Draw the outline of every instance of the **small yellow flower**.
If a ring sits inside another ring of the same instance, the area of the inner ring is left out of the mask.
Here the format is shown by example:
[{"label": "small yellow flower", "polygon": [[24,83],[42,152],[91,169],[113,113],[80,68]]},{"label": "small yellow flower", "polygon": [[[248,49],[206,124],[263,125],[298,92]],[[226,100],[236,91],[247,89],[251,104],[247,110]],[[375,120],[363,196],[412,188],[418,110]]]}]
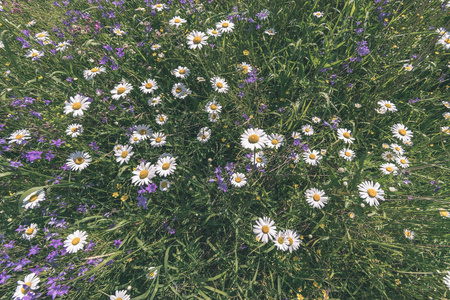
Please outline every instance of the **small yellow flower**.
[{"label": "small yellow flower", "polygon": [[114,192],[112,195],[112,197],[116,198],[120,195],[116,192]]},{"label": "small yellow flower", "polygon": [[158,54],[154,53],[153,52],[153,56],[156,56]]},{"label": "small yellow flower", "polygon": [[301,294],[297,294],[297,300],[304,300],[304,298]]},{"label": "small yellow flower", "polygon": [[14,193],[10,191],[9,192],[10,196],[14,195],[16,193]]},{"label": "small yellow flower", "polygon": [[245,56],[249,55],[249,51],[245,50],[244,49],[243,53]]},{"label": "small yellow flower", "polygon": [[5,63],[6,66],[9,66],[10,64],[10,62]]},{"label": "small yellow flower", "polygon": [[43,79],[43,76],[39,76],[38,78],[39,80]]},{"label": "small yellow flower", "polygon": [[256,198],[257,200],[261,200],[261,199],[258,195]]},{"label": "small yellow flower", "polygon": [[399,279],[395,279],[395,281],[396,285],[400,285],[400,283],[401,283]]},{"label": "small yellow flower", "polygon": [[128,199],[128,195],[124,195],[121,197],[121,201],[126,201]]},{"label": "small yellow flower", "polygon": [[119,191],[122,187],[122,185],[121,184],[117,184],[117,188]]},{"label": "small yellow flower", "polygon": [[316,288],[319,288],[319,285],[315,280],[313,284]]},{"label": "small yellow flower", "polygon": [[298,189],[299,185],[297,184],[295,184],[294,187],[296,189]]},{"label": "small yellow flower", "polygon": [[224,142],[227,140],[224,138],[222,138],[221,141]]},{"label": "small yellow flower", "polygon": [[321,223],[323,224],[320,224],[320,226],[323,230],[325,228],[325,224]]}]

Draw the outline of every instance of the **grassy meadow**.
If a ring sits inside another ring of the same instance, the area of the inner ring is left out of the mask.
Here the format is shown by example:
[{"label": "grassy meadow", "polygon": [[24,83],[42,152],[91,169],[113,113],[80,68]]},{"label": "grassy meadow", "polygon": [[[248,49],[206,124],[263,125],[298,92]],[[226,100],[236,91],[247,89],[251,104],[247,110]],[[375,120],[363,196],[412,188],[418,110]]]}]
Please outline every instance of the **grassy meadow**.
[{"label": "grassy meadow", "polygon": [[66,0],[5,1],[1,5],[0,24],[0,299],[280,299],[450,299],[450,154],[448,142],[450,138],[450,5],[449,1],[343,0],[203,0]]}]

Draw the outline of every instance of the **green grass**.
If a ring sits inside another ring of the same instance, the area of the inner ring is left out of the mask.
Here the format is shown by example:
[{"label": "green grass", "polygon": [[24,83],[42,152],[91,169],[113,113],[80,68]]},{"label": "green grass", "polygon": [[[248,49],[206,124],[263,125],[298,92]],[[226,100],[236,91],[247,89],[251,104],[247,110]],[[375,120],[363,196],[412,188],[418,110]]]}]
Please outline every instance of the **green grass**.
[{"label": "green grass", "polygon": [[[375,3],[371,1],[203,1],[202,11],[188,13],[177,0],[165,14],[136,11],[145,2],[128,0],[122,9],[101,0],[106,12],[115,11],[115,18],[103,17],[98,5],[72,0],[67,7],[51,5],[55,1],[32,1],[20,3],[22,13],[2,13],[0,61],[1,71],[12,73],[0,77],[0,124],[5,124],[0,138],[7,139],[15,130],[28,129],[34,134],[28,145],[15,145],[0,155],[0,230],[2,245],[15,240],[14,249],[2,248],[1,271],[10,276],[0,287],[5,299],[13,296],[18,280],[22,280],[36,265],[49,267],[39,273],[41,298],[48,299],[49,278],[64,276],[57,284],[71,286],[65,299],[104,299],[129,286],[132,299],[297,299],[297,294],[309,299],[445,299],[448,289],[442,280],[449,268],[449,219],[441,217],[440,209],[449,209],[450,154],[447,147],[448,136],[440,128],[450,124],[442,115],[450,110],[441,103],[448,100],[448,52],[436,43],[440,36],[431,27],[448,27],[448,12],[441,9],[441,1]],[[132,171],[142,159],[154,163],[165,152],[176,156],[178,165],[168,191],[146,194],[148,210],[138,206],[138,188],[131,184]],[[264,172],[254,168],[247,174],[248,151],[240,145],[240,136],[249,126],[285,136],[284,147],[263,150],[269,162]],[[253,229],[256,220],[266,215],[275,221],[278,230],[294,229],[304,242],[294,253],[278,251],[273,243],[257,243]],[[155,131],[167,134],[167,145],[155,149],[148,141],[133,145],[134,154],[128,164],[118,165],[112,152],[116,144],[128,144],[127,128],[148,123]],[[203,50],[188,50],[185,36],[192,30],[204,31],[237,12],[256,23],[235,20],[235,30],[216,39],[211,36]],[[91,250],[58,256],[50,263],[51,239],[64,239],[76,230],[84,230],[96,245]],[[311,136],[302,135],[302,142],[317,150],[327,150],[318,167],[292,161],[291,152],[302,154],[302,148],[293,144],[291,133],[310,123],[316,132]],[[403,145],[411,166],[397,176],[381,174],[383,143]],[[228,162],[233,162],[235,171],[245,173],[249,182],[242,189],[230,186],[226,193],[218,189],[216,182],[208,182],[219,165],[224,177],[229,178],[224,168]],[[365,180],[379,182],[387,197],[378,207],[363,206],[357,186]],[[322,124],[338,117],[340,128],[351,129],[357,158],[349,163],[338,155],[345,146],[333,129]],[[80,92],[94,100],[81,119],[64,114],[64,103]],[[80,172],[61,170],[71,152],[84,150],[92,154],[92,164]],[[139,87],[148,77],[157,80],[163,101],[159,107],[151,107]],[[89,14],[91,22],[77,14],[78,35],[65,32],[62,40],[52,28],[66,28],[62,21],[72,9]],[[35,187],[45,187],[47,198],[38,209],[23,211],[22,200]],[[45,29],[53,41],[72,40],[68,50],[52,54],[53,45],[41,46],[31,37]],[[308,206],[304,193],[312,187],[324,190],[330,201],[321,211]],[[118,70],[111,70],[111,61],[105,65],[107,72],[88,82],[82,72],[95,66],[106,55],[118,65]],[[400,122],[414,132],[413,145],[408,147],[392,136],[391,126]],[[123,79],[134,86],[127,100],[112,100],[110,91]],[[247,77],[235,67],[244,61],[258,69],[257,82],[239,87]],[[214,98],[223,106],[218,123],[209,122],[204,106]],[[30,243],[14,230],[28,223],[37,223],[40,231]],[[17,37],[25,38],[33,49],[44,49],[45,57],[31,62]],[[215,93],[208,80],[216,75],[226,79],[231,89],[225,94]],[[193,92],[183,100],[171,96],[172,85],[183,81]],[[380,114],[375,111],[379,100],[390,100],[399,108],[395,113]],[[77,138],[66,136],[65,129],[72,123],[82,123],[85,132]],[[211,139],[204,145],[195,139],[200,128],[207,126],[212,130]],[[177,79],[170,72],[180,65],[192,71],[187,79]],[[29,151],[43,151],[42,158],[30,164],[21,156]],[[178,30],[167,23],[176,14],[189,21]],[[27,108],[11,105],[12,101],[28,97],[37,101]],[[360,41],[366,41],[371,53],[362,57],[356,52]],[[31,261],[20,270],[5,264],[25,258]],[[119,38],[110,31],[119,22],[127,34]],[[266,21],[257,21],[256,13],[268,8],[271,13]],[[167,114],[169,121],[161,127],[154,120],[159,113]],[[159,270],[155,279],[146,279],[147,269],[153,265]],[[67,221],[65,228],[48,224],[53,217]],[[107,44],[114,48],[124,48],[124,57],[104,48]],[[379,7],[388,14],[385,26],[379,19]],[[31,246],[42,248],[38,254],[26,257]],[[415,231],[414,240],[405,239],[404,229]],[[20,160],[24,166],[12,169],[9,162]],[[56,139],[67,141],[60,148],[50,144]],[[57,235],[46,240],[44,226]],[[268,27],[276,30],[274,37],[263,33]],[[104,27],[94,35],[96,19]],[[150,49],[151,42],[163,46],[155,52]],[[410,63],[416,68],[408,73],[403,64]],[[315,11],[325,12],[323,19],[312,16]],[[30,110],[41,113],[42,120],[30,115]],[[310,121],[315,115],[323,120],[319,125]],[[49,149],[55,157],[49,161],[44,158]],[[38,23],[32,27],[24,27],[32,18]],[[149,21],[152,31],[146,32],[143,23]],[[90,148],[94,140],[99,147],[98,153]],[[120,238],[122,243],[118,249],[113,243]],[[86,212],[79,212],[79,205],[86,205]],[[430,180],[441,186],[437,192]],[[88,268],[83,275],[78,275],[82,267]],[[55,185],[55,175],[63,177]],[[166,227],[176,229],[170,235]],[[199,75],[207,82],[197,82]],[[31,31],[28,39],[23,30]]]}]

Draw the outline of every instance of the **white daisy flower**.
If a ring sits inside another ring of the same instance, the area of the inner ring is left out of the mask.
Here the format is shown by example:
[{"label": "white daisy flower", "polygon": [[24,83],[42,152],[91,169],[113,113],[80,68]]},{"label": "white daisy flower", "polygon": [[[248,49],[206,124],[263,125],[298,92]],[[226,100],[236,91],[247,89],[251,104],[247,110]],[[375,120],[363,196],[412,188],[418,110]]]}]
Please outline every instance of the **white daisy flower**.
[{"label": "white daisy flower", "polygon": [[156,81],[152,79],[147,79],[147,80],[141,83],[140,89],[143,93],[147,94],[149,93],[153,93],[158,89],[158,85]]},{"label": "white daisy flower", "polygon": [[172,88],[172,95],[176,98],[183,99],[189,95],[190,93],[191,95],[191,90],[186,87],[183,83],[176,83]]},{"label": "white daisy flower", "polygon": [[38,285],[40,281],[40,280],[35,273],[31,273],[26,276],[25,277],[23,281],[19,280],[20,281],[17,281],[18,286],[16,288],[15,292],[13,296],[14,299],[22,299],[28,294],[32,294],[33,292],[32,291],[36,290],[40,287]]},{"label": "white daisy flower", "polygon": [[126,32],[121,30],[121,29],[117,27],[113,29],[113,31],[117,36],[121,36],[125,34],[126,34]]},{"label": "white daisy flower", "polygon": [[26,27],[30,27],[36,24],[36,21],[34,20],[29,21],[26,25]]},{"label": "white daisy flower", "polygon": [[86,232],[84,231],[77,230],[72,234],[70,234],[64,242],[64,248],[65,246],[67,252],[70,253],[75,253],[82,249],[87,242],[86,240],[88,236]]},{"label": "white daisy flower", "polygon": [[159,271],[155,268],[157,267],[149,267],[146,276],[149,279],[154,279],[156,276],[158,272]]},{"label": "white daisy flower", "polygon": [[146,11],[145,8],[139,7],[136,9],[134,10],[136,11],[140,11],[145,12]]},{"label": "white daisy flower", "polygon": [[442,103],[446,108],[450,108],[450,102],[446,101],[442,101]]},{"label": "white daisy flower", "polygon": [[31,138],[30,133],[30,131],[26,129],[21,129],[12,133],[8,139],[9,139],[9,144],[14,143],[21,145],[22,144],[27,140]]},{"label": "white daisy flower", "polygon": [[229,86],[225,80],[223,78],[219,77],[212,77],[210,81],[214,90],[220,93],[226,93],[228,92]]},{"label": "white daisy flower", "polygon": [[450,289],[450,271],[448,271],[448,273],[444,278],[444,284],[448,287],[446,288]]},{"label": "white daisy flower", "polygon": [[59,51],[65,51],[70,44],[68,41],[63,41],[65,42],[61,42],[56,45],[56,50]]},{"label": "white daisy flower", "polygon": [[395,154],[393,152],[387,151],[388,152],[384,152],[382,155],[382,158],[387,161],[394,161],[395,159]]},{"label": "white daisy flower", "polygon": [[298,132],[293,132],[292,134],[292,138],[295,139],[300,139],[301,138],[301,134]]},{"label": "white daisy flower", "polygon": [[257,166],[258,168],[267,166],[268,160],[261,151],[257,153],[253,153],[250,159],[252,164]]},{"label": "white daisy flower", "polygon": [[125,293],[128,291],[124,290],[117,290],[116,292],[115,290],[115,295],[110,295],[110,300],[130,300],[130,296]]},{"label": "white daisy flower", "polygon": [[407,229],[405,229],[404,232],[405,237],[410,240],[413,240],[415,235],[414,231],[411,231]]},{"label": "white daisy flower", "polygon": [[83,127],[82,125],[77,123],[72,123],[74,124],[70,124],[67,128],[66,131],[65,131],[67,135],[73,138],[74,138],[80,135],[83,131]]},{"label": "white daisy flower", "polygon": [[207,81],[206,80],[205,78],[201,77],[197,77],[197,79],[198,83],[203,82]]},{"label": "white daisy flower", "polygon": [[383,174],[383,175],[387,175],[391,174],[396,175],[398,174],[398,168],[395,164],[391,163],[385,163],[380,166],[380,169]]},{"label": "white daisy flower", "polygon": [[389,101],[385,100],[381,100],[377,102],[380,106],[385,108],[387,111],[392,112],[396,112],[397,110],[396,105],[393,103]]},{"label": "white daisy flower", "polygon": [[205,33],[198,31],[192,31],[187,37],[187,44],[189,45],[189,49],[201,49],[204,45],[208,44],[207,43],[208,36],[205,35]]},{"label": "white daisy flower", "polygon": [[217,23],[216,22],[216,27],[219,32],[224,33],[229,33],[233,32],[234,26],[235,26],[234,23],[228,20],[223,20]]},{"label": "white daisy flower", "polygon": [[304,134],[308,136],[310,136],[314,134],[314,130],[312,126],[308,124],[308,125],[301,126],[303,127],[301,128],[303,133]]},{"label": "white daisy flower", "polygon": [[317,123],[316,124],[321,122],[321,119],[318,117],[313,117],[312,120],[313,123]]},{"label": "white daisy flower", "polygon": [[185,79],[189,75],[190,71],[188,68],[184,67],[178,66],[179,67],[171,71],[172,75],[175,75],[175,77]]},{"label": "white daisy flower", "polygon": [[73,117],[83,116],[83,112],[88,109],[91,103],[91,102],[88,101],[89,98],[78,94],[74,97],[70,97],[70,98],[69,102],[65,101],[64,113],[66,114],[73,113]]},{"label": "white daisy flower", "polygon": [[404,150],[400,145],[393,143],[395,144],[391,144],[390,147],[394,152],[394,153],[398,155],[402,155],[404,154]]},{"label": "white daisy flower", "polygon": [[84,169],[89,166],[89,165],[92,161],[91,157],[90,157],[89,153],[82,151],[75,151],[75,152],[71,154],[67,160],[67,164],[69,168],[70,167],[72,171],[80,171]]},{"label": "white daisy flower", "polygon": [[313,189],[308,189],[305,191],[305,195],[307,203],[312,207],[321,209],[327,204],[328,198],[323,190],[315,189],[317,188],[311,188]]},{"label": "white daisy flower", "polygon": [[160,96],[159,96],[152,98],[148,100],[148,105],[152,106],[156,106],[162,102],[160,101],[162,101]]},{"label": "white daisy flower", "polygon": [[207,142],[210,139],[211,135],[211,131],[208,127],[205,127],[201,128],[197,136],[197,140],[203,143]]},{"label": "white daisy flower", "polygon": [[267,145],[269,148],[273,148],[277,149],[282,146],[284,145],[284,136],[283,136],[279,134],[270,134],[272,135],[268,135],[268,141]]},{"label": "white daisy flower", "polygon": [[246,149],[249,149],[253,151],[256,149],[261,149],[265,147],[268,143],[269,141],[266,134],[262,129],[256,128],[252,128],[245,130],[245,132],[241,135],[240,140],[241,138],[241,146]]},{"label": "white daisy flower", "polygon": [[156,173],[161,177],[166,177],[173,174],[175,172],[177,164],[176,162],[176,158],[172,157],[165,157],[158,159],[158,160],[156,164]]},{"label": "white daisy flower", "polygon": [[43,189],[39,189],[39,190],[32,193],[23,199],[23,202],[22,207],[25,209],[33,209],[39,207],[40,205],[39,203],[45,200],[45,193]]},{"label": "white daisy flower", "polygon": [[409,165],[409,159],[404,156],[400,156],[396,158],[396,161],[398,165],[402,168],[407,168],[411,165]]},{"label": "white daisy flower", "polygon": [[355,103],[355,107],[357,108],[361,108],[363,106],[361,104],[357,103]]},{"label": "white daisy flower", "polygon": [[382,146],[384,149],[389,149],[390,145],[386,143],[383,143]]},{"label": "white daisy flower", "polygon": [[339,156],[343,158],[348,161],[352,161],[355,157],[355,152],[353,150],[346,148],[339,150]]},{"label": "white daisy flower", "polygon": [[165,114],[158,114],[156,118],[156,123],[160,125],[164,125],[167,122],[168,118]]},{"label": "white daisy flower", "polygon": [[167,191],[170,187],[170,182],[168,180],[164,179],[160,182],[159,187],[159,189],[162,191]]},{"label": "white daisy flower", "polygon": [[307,150],[307,151],[303,153],[303,158],[306,163],[312,165],[318,165],[320,161],[323,157],[320,155],[319,151],[315,150]]},{"label": "white daisy flower", "polygon": [[35,49],[31,49],[30,51],[29,49],[26,55],[27,59],[28,58],[36,59],[44,56],[44,51],[39,51]]},{"label": "white daisy flower", "polygon": [[35,36],[35,39],[42,41],[46,40],[47,39],[49,35],[47,31],[44,31],[40,32],[36,34],[35,34],[34,38]]},{"label": "white daisy flower", "polygon": [[288,247],[289,241],[285,236],[284,233],[285,232],[279,231],[275,236],[273,240],[274,243],[277,248],[277,250],[286,251],[288,250],[289,246]]},{"label": "white daisy flower", "polygon": [[161,11],[167,7],[167,6],[168,5],[164,4],[159,3],[159,4],[152,5],[151,8],[157,10],[158,12]]},{"label": "white daisy flower", "polygon": [[284,237],[288,242],[288,249],[290,253],[297,250],[302,242],[298,234],[298,233],[293,230],[287,230],[283,232],[284,236]]},{"label": "white daisy flower", "polygon": [[441,27],[441,28],[436,29],[436,32],[441,36],[445,35],[447,33],[446,29]]},{"label": "white daisy flower", "polygon": [[446,120],[450,120],[450,112],[445,112],[443,115],[443,116]]},{"label": "white daisy flower", "polygon": [[156,147],[161,147],[165,145],[166,143],[166,136],[164,133],[158,132],[160,133],[153,133],[150,140],[151,142],[151,146]]},{"label": "white daisy flower", "polygon": [[133,88],[132,85],[123,80],[122,82],[115,86],[113,90],[109,91],[112,95],[112,99],[118,100],[121,98],[125,98],[127,94],[129,94]]},{"label": "white daisy flower", "polygon": [[397,123],[391,127],[391,132],[392,132],[394,137],[399,139],[404,143],[409,142],[413,136],[413,132],[409,130],[408,129],[407,127],[400,123]]},{"label": "white daisy flower", "polygon": [[153,178],[156,177],[156,170],[155,166],[148,162],[147,163],[141,162],[132,173],[134,175],[131,180],[132,180],[132,183],[136,186],[140,186],[151,183]]},{"label": "white daisy flower", "polygon": [[22,238],[28,240],[30,240],[34,238],[39,230],[36,223],[31,223],[30,225],[26,227],[25,231],[26,232],[22,234]]},{"label": "white daisy flower", "polygon": [[161,48],[162,46],[159,44],[155,44],[151,46],[151,48],[154,52],[155,51]]},{"label": "white daisy flower", "polygon": [[211,101],[209,101],[205,106],[205,111],[208,113],[220,113],[222,109],[222,106],[215,100]]},{"label": "white daisy flower", "polygon": [[383,106],[384,107],[381,107],[375,108],[375,111],[379,114],[386,114],[388,110],[387,109],[387,108]]},{"label": "white daisy flower", "polygon": [[240,71],[245,74],[251,73],[253,69],[253,67],[249,64],[245,62],[243,62],[237,66],[238,71]]},{"label": "white daisy flower", "polygon": [[444,34],[438,41],[437,44],[442,44],[445,50],[446,50],[450,49],[450,33],[448,33]]},{"label": "white daisy flower", "polygon": [[209,121],[214,123],[218,121],[220,119],[220,115],[217,113],[211,113],[209,114],[208,115],[208,119]]},{"label": "white daisy flower", "polygon": [[352,137],[351,136],[351,131],[347,129],[343,128],[339,128],[337,131],[338,139],[340,139],[344,141],[345,143],[349,143],[352,144],[355,139]]},{"label": "white daisy flower", "polygon": [[263,241],[261,242],[266,243],[270,240],[268,239],[273,240],[277,234],[276,227],[277,226],[274,226],[275,222],[273,221],[268,217],[262,217],[264,218],[259,218],[256,222],[257,225],[253,225],[253,233],[257,235],[256,238],[257,241]]},{"label": "white daisy flower", "polygon": [[231,180],[231,184],[235,187],[239,187],[238,188],[245,186],[247,182],[246,176],[242,173],[233,173],[233,174],[230,179]]},{"label": "white daisy flower", "polygon": [[169,21],[169,25],[178,27],[187,22],[188,21],[184,19],[179,16],[176,16],[170,20]]},{"label": "white daisy flower", "polygon": [[212,36],[216,38],[221,36],[222,34],[223,33],[218,30],[214,29],[207,29],[207,32],[206,32],[208,36]]},{"label": "white daisy flower", "polygon": [[371,206],[378,206],[379,204],[378,200],[380,200],[384,201],[384,191],[380,188],[380,184],[378,183],[373,184],[373,181],[365,181],[358,185],[358,187],[359,193],[361,198],[367,203]]},{"label": "white daisy flower", "polygon": [[414,69],[414,67],[410,64],[404,64],[403,66],[406,71],[413,71]]},{"label": "white daisy flower", "polygon": [[99,67],[95,67],[89,70],[85,70],[83,71],[83,75],[86,80],[91,80],[96,76],[101,73],[105,73],[106,72],[106,68],[101,66]]},{"label": "white daisy flower", "polygon": [[315,12],[313,14],[315,17],[320,18],[324,16],[324,13],[319,11]]},{"label": "white daisy flower", "polygon": [[447,218],[450,218],[450,214],[447,210],[443,209],[440,209],[440,216]]},{"label": "white daisy flower", "polygon": [[446,126],[442,126],[444,127],[441,127],[441,130],[442,132],[448,134],[446,135],[450,135],[450,127]]},{"label": "white daisy flower", "polygon": [[150,126],[145,124],[141,124],[136,126],[133,132],[133,134],[137,134],[139,135],[141,140],[145,140],[151,136],[152,134],[152,130]]},{"label": "white daisy flower", "polygon": [[124,163],[128,164],[129,161],[132,155],[134,154],[132,146],[128,145],[124,145],[126,146],[121,146],[123,147],[119,150],[117,152],[116,150],[114,155],[116,156],[116,162],[119,162],[121,166]]},{"label": "white daisy flower", "polygon": [[140,134],[138,133],[134,133],[130,136],[129,141],[129,143],[132,144],[137,144],[143,141],[144,140]]},{"label": "white daisy flower", "polygon": [[266,30],[265,31],[264,33],[268,35],[271,35],[272,36],[276,34],[276,32],[274,28],[270,28]]}]

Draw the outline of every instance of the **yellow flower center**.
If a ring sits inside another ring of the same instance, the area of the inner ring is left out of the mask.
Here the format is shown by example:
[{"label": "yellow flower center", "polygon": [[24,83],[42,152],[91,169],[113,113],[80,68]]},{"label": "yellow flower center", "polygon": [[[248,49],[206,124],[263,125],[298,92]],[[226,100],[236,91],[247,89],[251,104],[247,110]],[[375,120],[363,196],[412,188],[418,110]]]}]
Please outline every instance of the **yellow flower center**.
[{"label": "yellow flower center", "polygon": [[133,139],[134,141],[138,141],[139,139],[136,135]]},{"label": "yellow flower center", "polygon": [[444,132],[446,133],[450,133],[450,129],[445,129]]},{"label": "yellow flower center", "polygon": [[248,73],[248,66],[242,66],[242,72],[244,73]]},{"label": "yellow flower center", "polygon": [[179,19],[175,19],[174,22],[176,23],[180,23],[182,21]]},{"label": "yellow flower center", "polygon": [[169,163],[165,163],[162,165],[162,169],[165,170],[169,169],[170,165]]},{"label": "yellow flower center", "polygon": [[122,300],[122,298],[121,297],[117,297],[116,300]]},{"label": "yellow flower center", "polygon": [[[29,290],[25,290],[22,286],[21,291],[22,294],[26,294],[28,291]],[[31,287],[31,282],[26,282],[25,285],[28,285],[26,286]]]},{"label": "yellow flower center", "polygon": [[145,88],[147,89],[151,89],[153,87],[152,83],[149,82],[145,84]]},{"label": "yellow flower center", "polygon": [[291,237],[288,237],[289,245],[292,245],[294,241],[293,240]]},{"label": "yellow flower center", "polygon": [[278,140],[276,139],[274,139],[270,142],[274,145],[277,145],[278,144]]},{"label": "yellow flower center", "polygon": [[176,90],[177,93],[181,93],[182,89],[181,87],[177,87]]},{"label": "yellow flower center", "polygon": [[306,127],[305,132],[310,132],[310,130],[311,129],[307,128]]},{"label": "yellow flower center", "polygon": [[206,135],[201,135],[201,139],[206,139],[207,138]]},{"label": "yellow flower center", "polygon": [[229,27],[229,24],[225,22],[223,24],[222,22],[222,27],[225,28]]},{"label": "yellow flower center", "polygon": [[72,106],[73,110],[79,110],[81,107],[82,106],[80,102],[76,102],[75,104],[74,102]]},{"label": "yellow flower center", "polygon": [[223,84],[221,82],[217,82],[216,85],[218,88],[223,88]]},{"label": "yellow flower center", "polygon": [[217,108],[217,106],[213,104],[210,106],[211,110],[216,110]]},{"label": "yellow flower center", "polygon": [[126,90],[126,88],[124,87],[119,87],[117,90],[117,94],[121,94],[125,92]]},{"label": "yellow flower center", "polygon": [[391,104],[387,103],[384,105],[389,108],[393,107],[392,106]]},{"label": "yellow flower center", "polygon": [[262,227],[262,232],[266,234],[268,233],[270,229],[269,226],[265,225],[263,226]]},{"label": "yellow flower center", "polygon": [[350,157],[351,155],[351,153],[347,151],[345,152],[345,156]]},{"label": "yellow flower center", "polygon": [[344,132],[343,135],[345,138],[349,139],[351,136],[349,132]]},{"label": "yellow flower center", "polygon": [[78,157],[75,159],[75,163],[79,165],[83,163],[84,162],[84,158],[82,157]]},{"label": "yellow flower center", "polygon": [[150,277],[154,277],[155,273],[153,272],[152,272],[147,275]]},{"label": "yellow flower center", "polygon": [[193,38],[193,42],[194,44],[198,44],[201,43],[202,39],[201,37],[197,36]]},{"label": "yellow flower center", "polygon": [[259,157],[257,157],[256,160],[256,162],[261,163],[262,161],[263,160]]},{"label": "yellow flower center", "polygon": [[239,177],[236,177],[235,180],[235,182],[239,183],[243,180]]},{"label": "yellow flower center", "polygon": [[279,237],[277,241],[278,241],[279,244],[284,244],[284,238],[283,237]]},{"label": "yellow flower center", "polygon": [[79,237],[75,237],[72,241],[72,245],[74,245],[74,246],[78,244],[79,244],[80,240],[80,238]]},{"label": "yellow flower center", "polygon": [[155,142],[159,143],[163,140],[159,137],[157,137],[155,140]]},{"label": "yellow flower center", "polygon": [[316,157],[316,155],[311,153],[309,156],[310,159],[315,159]]},{"label": "yellow flower center", "polygon": [[122,159],[123,158],[126,158],[128,156],[128,152],[127,151],[123,151],[121,154]]},{"label": "yellow flower center", "polygon": [[214,34],[218,34],[218,31],[214,30],[211,32]]},{"label": "yellow flower center", "polygon": [[166,188],[168,184],[167,185],[167,181],[163,181],[162,183],[161,181],[161,186],[162,188]]},{"label": "yellow flower center", "polygon": [[212,119],[216,119],[216,115],[214,114],[212,114],[211,117]]},{"label": "yellow flower center", "polygon": [[183,69],[182,69],[180,70],[179,71],[180,74],[184,74],[187,72]]},{"label": "yellow flower center", "polygon": [[160,4],[155,5],[159,8],[163,5]]},{"label": "yellow flower center", "polygon": [[34,232],[34,228],[31,227],[26,230],[26,234],[30,235]]},{"label": "yellow flower center", "polygon": [[99,71],[99,69],[98,68],[94,68],[90,70],[92,71],[90,72],[94,73]]},{"label": "yellow flower center", "polygon": [[407,230],[405,230],[405,234],[408,238],[409,237],[411,236],[411,232]]},{"label": "yellow flower center", "polygon": [[386,166],[386,170],[389,172],[392,172],[393,170],[393,168],[389,166],[387,168]]},{"label": "yellow flower center", "polygon": [[406,164],[406,160],[405,159],[401,159],[400,161],[402,164]]},{"label": "yellow flower center", "polygon": [[398,132],[400,135],[405,136],[406,134],[406,130],[404,129],[399,129]]},{"label": "yellow flower center", "polygon": [[34,202],[38,197],[38,195],[32,195],[34,196],[30,197],[29,202]]},{"label": "yellow flower center", "polygon": [[146,130],[145,129],[141,129],[139,132],[140,135],[145,135],[146,134]]},{"label": "yellow flower center", "polygon": [[147,177],[149,173],[148,170],[143,170],[141,171],[140,171],[139,175],[140,179],[148,178]]},{"label": "yellow flower center", "polygon": [[164,117],[160,117],[159,120],[160,122],[164,122],[165,121]]},{"label": "yellow flower center", "polygon": [[248,140],[250,143],[254,143],[253,144],[258,142],[259,140],[259,139],[258,135],[254,134],[252,136],[251,134],[248,138]]},{"label": "yellow flower center", "polygon": [[448,44],[450,44],[450,37],[449,39],[445,39],[444,42]]},{"label": "yellow flower center", "polygon": [[406,70],[410,71],[411,69],[411,67],[410,66],[406,66]]},{"label": "yellow flower center", "polygon": [[399,147],[395,147],[396,152],[397,151],[400,151],[400,148]]},{"label": "yellow flower center", "polygon": [[17,135],[16,135],[15,139],[22,139],[23,137],[23,135],[21,134]]},{"label": "yellow flower center", "polygon": [[77,131],[77,127],[73,127],[71,130],[71,132],[76,132]]},{"label": "yellow flower center", "polygon": [[368,189],[367,192],[369,196],[373,198],[374,197],[378,194],[377,193],[375,189]]},{"label": "yellow flower center", "polygon": [[444,211],[440,211],[440,215],[444,217],[447,217],[448,216],[448,212],[443,210]]},{"label": "yellow flower center", "polygon": [[45,36],[44,35],[43,33],[39,33],[41,34],[37,34],[39,35],[37,36],[41,38]]},{"label": "yellow flower center", "polygon": [[313,200],[317,202],[320,201],[321,198],[320,195],[316,194],[313,195]]}]

